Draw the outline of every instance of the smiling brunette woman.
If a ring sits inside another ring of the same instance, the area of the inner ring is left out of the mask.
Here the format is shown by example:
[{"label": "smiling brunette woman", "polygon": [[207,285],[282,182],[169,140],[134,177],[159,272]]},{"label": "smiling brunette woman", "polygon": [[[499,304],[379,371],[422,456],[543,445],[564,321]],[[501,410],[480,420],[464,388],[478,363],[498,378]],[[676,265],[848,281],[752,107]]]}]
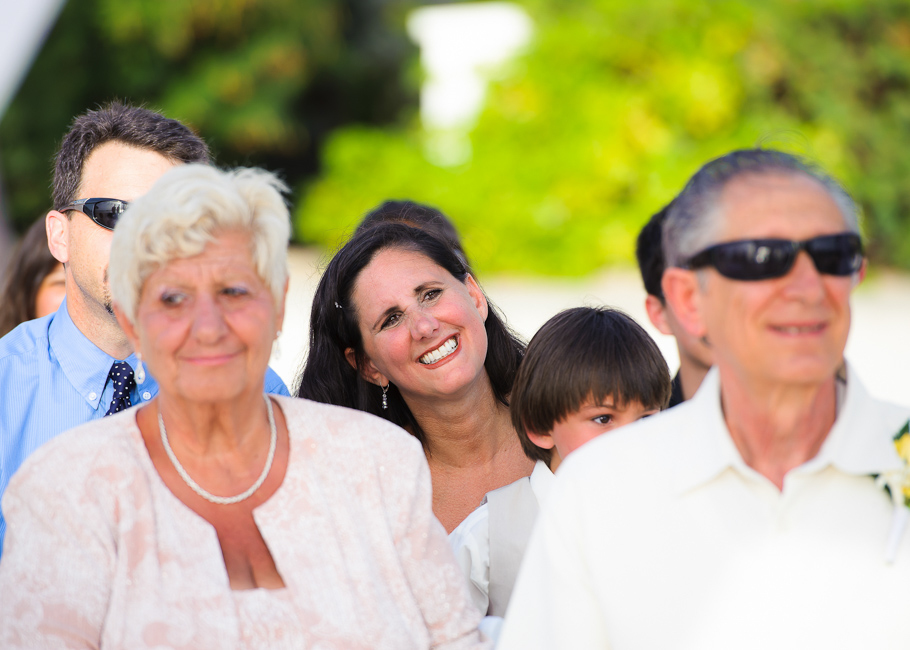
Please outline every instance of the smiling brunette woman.
[{"label": "smiling brunette woman", "polygon": [[148,194],[133,201],[114,231],[110,264],[111,291],[120,325],[160,386],[157,398],[59,436],[36,452],[13,478],[2,505],[9,525],[0,573],[0,647],[219,648],[486,648],[476,628],[481,616],[471,605],[443,530],[432,514],[429,473],[420,445],[401,429],[367,414],[302,400],[264,395],[264,378],[272,345],[282,324],[287,283],[286,250],[290,227],[280,181],[260,170],[221,171],[202,165],[183,165],[165,173]]},{"label": "smiling brunette woman", "polygon": [[434,512],[449,533],[477,506],[486,493],[530,474],[533,464],[523,453],[509,417],[508,397],[525,346],[510,332],[453,249],[424,230],[399,223],[381,223],[357,233],[331,260],[319,284],[312,307],[309,355],[300,380],[298,396],[354,408],[380,415],[405,428],[422,442],[431,469]]}]

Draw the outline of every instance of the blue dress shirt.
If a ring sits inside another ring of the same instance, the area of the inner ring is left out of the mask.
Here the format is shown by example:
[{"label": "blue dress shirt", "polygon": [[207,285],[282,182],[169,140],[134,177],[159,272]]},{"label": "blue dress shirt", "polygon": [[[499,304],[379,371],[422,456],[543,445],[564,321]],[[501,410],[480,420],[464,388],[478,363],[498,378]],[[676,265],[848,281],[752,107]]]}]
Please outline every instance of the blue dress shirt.
[{"label": "blue dress shirt", "polygon": [[[23,323],[0,339],[0,498],[4,492],[12,475],[32,452],[62,432],[105,415],[113,398],[114,386],[107,378],[112,364],[118,360],[105,353],[89,340],[70,319],[65,299],[56,313]],[[152,399],[158,392],[157,382],[147,373],[145,380],[132,391],[130,397],[134,406]],[[284,381],[269,367],[265,377],[265,392],[290,396]],[[0,554],[6,525],[0,511]],[[132,354],[124,360],[135,370],[137,358]]]}]

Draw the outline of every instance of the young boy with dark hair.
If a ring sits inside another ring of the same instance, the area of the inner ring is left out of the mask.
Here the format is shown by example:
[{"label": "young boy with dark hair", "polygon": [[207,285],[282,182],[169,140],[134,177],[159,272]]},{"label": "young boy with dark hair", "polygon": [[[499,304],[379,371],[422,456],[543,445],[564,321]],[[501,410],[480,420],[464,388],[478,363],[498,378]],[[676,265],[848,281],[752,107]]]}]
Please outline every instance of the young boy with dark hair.
[{"label": "young boy with dark hair", "polygon": [[567,455],[597,436],[667,408],[671,391],[668,367],[655,342],[631,317],[615,309],[582,307],[562,311],[543,325],[529,344],[510,396],[512,421],[527,456],[537,462],[531,475],[487,494],[481,506],[450,534],[450,542],[470,585],[473,600],[481,611],[503,617],[540,504],[545,500],[555,471]]}]

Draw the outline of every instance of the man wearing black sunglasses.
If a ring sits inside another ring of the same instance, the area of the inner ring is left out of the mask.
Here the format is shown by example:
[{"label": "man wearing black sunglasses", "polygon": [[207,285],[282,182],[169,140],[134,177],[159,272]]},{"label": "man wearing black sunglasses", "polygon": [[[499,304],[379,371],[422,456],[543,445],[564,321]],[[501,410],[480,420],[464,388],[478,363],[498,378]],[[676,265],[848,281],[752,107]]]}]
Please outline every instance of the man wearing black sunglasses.
[{"label": "man wearing black sunglasses", "polygon": [[[114,103],[78,117],[62,142],[56,158],[53,187],[53,209],[47,215],[48,244],[54,257],[64,264],[66,279],[66,298],[56,314],[22,324],[0,340],[0,496],[4,491],[13,473],[34,450],[63,431],[154,398],[158,387],[153,377],[145,375],[113,313],[108,285],[107,270],[113,228],[129,201],[145,193],[163,173],[177,164],[211,161],[206,143],[180,122],[146,109]],[[288,395],[287,388],[271,369],[266,376],[266,391]],[[0,546],[5,532],[5,522],[0,514]]]},{"label": "man wearing black sunglasses", "polygon": [[565,464],[532,536],[498,647],[504,650],[555,647],[588,648],[903,648],[907,647],[906,613],[910,604],[910,516],[900,488],[910,486],[910,470],[895,449],[895,436],[907,425],[910,409],[877,401],[868,394],[843,356],[850,323],[850,293],[866,271],[854,202],[834,180],[795,156],[768,150],[744,150],[713,160],[696,173],[671,206],[662,232],[667,267],[661,284],[668,303],[689,334],[709,341],[715,365],[692,400],[592,443]]}]

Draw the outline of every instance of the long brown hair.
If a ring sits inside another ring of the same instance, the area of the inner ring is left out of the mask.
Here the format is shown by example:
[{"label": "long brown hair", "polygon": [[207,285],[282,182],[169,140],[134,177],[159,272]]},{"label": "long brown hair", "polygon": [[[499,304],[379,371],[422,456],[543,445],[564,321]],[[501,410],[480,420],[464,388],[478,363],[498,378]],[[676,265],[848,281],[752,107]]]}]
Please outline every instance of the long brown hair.
[{"label": "long brown hair", "polygon": [[28,230],[16,249],[7,267],[5,279],[0,296],[0,336],[4,336],[21,323],[36,318],[35,308],[38,291],[44,279],[60,264],[51,254],[48,246],[44,219],[39,219]]}]

